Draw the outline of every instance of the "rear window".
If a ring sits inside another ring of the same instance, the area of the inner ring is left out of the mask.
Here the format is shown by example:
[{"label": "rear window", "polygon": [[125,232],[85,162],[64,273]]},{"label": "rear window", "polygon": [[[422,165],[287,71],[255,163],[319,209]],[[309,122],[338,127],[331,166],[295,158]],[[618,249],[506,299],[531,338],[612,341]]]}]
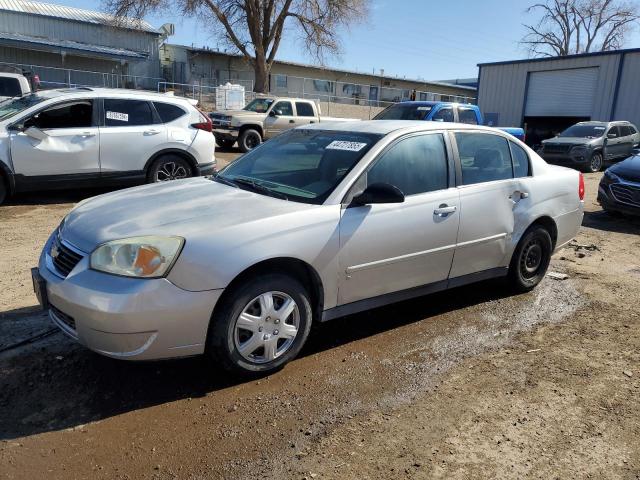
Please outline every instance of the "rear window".
[{"label": "rear window", "polygon": [[398,103],[387,108],[374,117],[374,120],[423,120],[429,113],[433,107],[429,105],[425,105],[410,103]]},{"label": "rear window", "polygon": [[22,94],[19,81],[17,78],[0,77],[0,96],[11,97],[19,96]]},{"label": "rear window", "polygon": [[180,107],[176,105],[160,102],[153,102],[155,108],[161,119],[162,123],[168,123],[173,121],[183,116],[186,112]]},{"label": "rear window", "polygon": [[104,99],[104,122],[105,126],[129,126],[150,125],[154,123],[152,110],[149,102],[140,100]]}]

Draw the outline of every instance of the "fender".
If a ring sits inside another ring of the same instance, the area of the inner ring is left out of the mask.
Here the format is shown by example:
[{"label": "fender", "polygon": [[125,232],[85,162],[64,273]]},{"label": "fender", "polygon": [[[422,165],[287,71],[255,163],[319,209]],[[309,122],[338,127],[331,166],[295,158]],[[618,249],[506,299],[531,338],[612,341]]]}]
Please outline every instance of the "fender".
[{"label": "fender", "polygon": [[153,154],[150,158],[145,164],[144,171],[147,172],[153,162],[158,158],[163,155],[168,154],[172,154],[180,156],[184,158],[188,161],[194,172],[198,164],[194,156],[185,150],[183,150],[176,148],[167,148],[159,151]]}]

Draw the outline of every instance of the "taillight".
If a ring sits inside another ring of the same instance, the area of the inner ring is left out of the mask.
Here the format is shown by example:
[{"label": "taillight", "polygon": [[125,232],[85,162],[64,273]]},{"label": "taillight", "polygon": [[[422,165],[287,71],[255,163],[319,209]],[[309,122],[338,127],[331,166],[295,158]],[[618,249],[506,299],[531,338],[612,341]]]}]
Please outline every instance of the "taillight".
[{"label": "taillight", "polygon": [[579,173],[579,185],[578,192],[580,201],[584,200],[585,192],[585,188],[584,177],[582,173]]},{"label": "taillight", "polygon": [[203,112],[198,109],[198,110],[200,114],[200,122],[195,123],[191,124],[191,127],[202,130],[210,132],[212,132],[213,128],[212,127],[212,122],[210,118]]}]

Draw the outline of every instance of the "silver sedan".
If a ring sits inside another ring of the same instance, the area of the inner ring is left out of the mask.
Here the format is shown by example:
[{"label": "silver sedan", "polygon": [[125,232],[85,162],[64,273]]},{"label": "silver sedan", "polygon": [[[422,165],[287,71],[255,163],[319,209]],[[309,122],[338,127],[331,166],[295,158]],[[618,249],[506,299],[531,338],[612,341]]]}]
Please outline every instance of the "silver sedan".
[{"label": "silver sedan", "polygon": [[310,125],[283,134],[238,159],[212,179],[198,178],[122,190],[90,199],[77,204],[47,241],[33,276],[36,293],[54,323],[68,335],[95,351],[114,358],[144,360],[207,354],[223,367],[236,372],[268,372],[280,367],[300,353],[313,324],[398,301],[490,278],[505,277],[516,292],[531,290],[544,278],[552,252],[572,239],[582,222],[584,185],[581,173],[548,164],[524,144],[501,131],[477,126],[426,122],[378,121]]}]

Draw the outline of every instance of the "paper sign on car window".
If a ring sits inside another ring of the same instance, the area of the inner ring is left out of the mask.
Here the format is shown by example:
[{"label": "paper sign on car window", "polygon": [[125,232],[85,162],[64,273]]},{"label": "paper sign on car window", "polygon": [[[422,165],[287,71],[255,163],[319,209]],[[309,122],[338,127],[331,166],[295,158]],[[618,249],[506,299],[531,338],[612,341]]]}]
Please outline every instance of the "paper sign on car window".
[{"label": "paper sign on car window", "polygon": [[124,113],[110,111],[106,111],[106,118],[111,120],[115,120],[124,122],[128,122],[128,114]]},{"label": "paper sign on car window", "polygon": [[368,144],[364,143],[347,141],[339,141],[335,140],[325,147],[328,151],[329,149],[334,150],[340,150],[358,152]]},{"label": "paper sign on car window", "polygon": [[430,106],[420,106],[416,108],[418,109],[416,110],[421,111],[429,111],[433,108]]}]

